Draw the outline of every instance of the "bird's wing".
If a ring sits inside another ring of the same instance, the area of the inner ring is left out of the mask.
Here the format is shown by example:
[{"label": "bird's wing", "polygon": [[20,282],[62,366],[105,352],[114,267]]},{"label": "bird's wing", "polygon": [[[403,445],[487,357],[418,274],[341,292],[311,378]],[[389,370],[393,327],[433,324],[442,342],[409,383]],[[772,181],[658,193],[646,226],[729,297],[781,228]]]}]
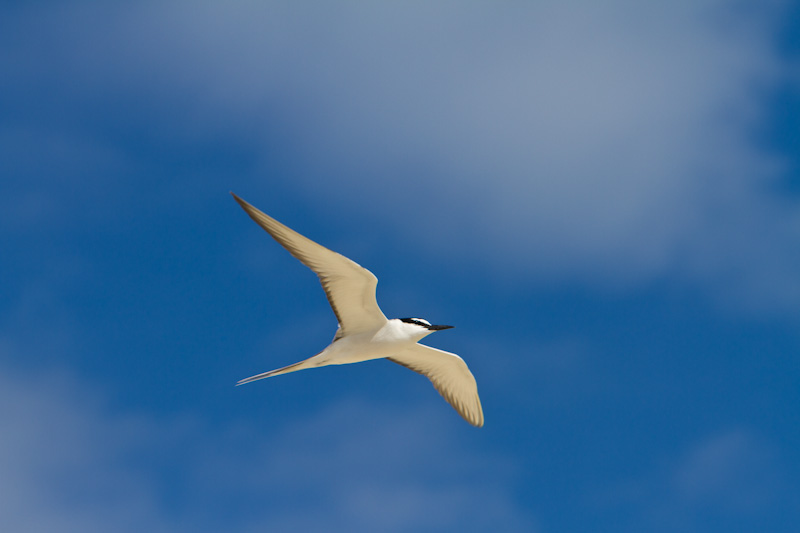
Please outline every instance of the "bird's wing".
[{"label": "bird's wing", "polygon": [[484,419],[476,382],[467,365],[458,355],[419,344],[414,345],[386,359],[406,367],[427,377],[437,390],[466,421],[477,427],[483,426]]},{"label": "bird's wing", "polygon": [[364,331],[379,327],[387,320],[377,304],[376,297],[377,278],[369,271],[351,260],[316,243],[270,217],[232,193],[235,199],[248,215],[296,258],[317,274],[340,326],[340,331],[337,336]]}]

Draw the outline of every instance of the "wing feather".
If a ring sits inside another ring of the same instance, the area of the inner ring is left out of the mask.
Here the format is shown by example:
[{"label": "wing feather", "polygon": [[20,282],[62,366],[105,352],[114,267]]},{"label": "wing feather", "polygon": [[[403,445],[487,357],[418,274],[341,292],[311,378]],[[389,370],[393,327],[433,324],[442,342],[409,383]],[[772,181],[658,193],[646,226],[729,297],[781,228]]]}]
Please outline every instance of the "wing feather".
[{"label": "wing feather", "polygon": [[331,306],[340,325],[338,336],[364,331],[379,327],[387,320],[377,304],[376,297],[377,278],[368,270],[349,259],[320,245],[273,219],[236,195],[231,193],[234,198],[249,216],[295,257],[317,274]]},{"label": "wing feather", "polygon": [[465,362],[458,355],[416,343],[413,347],[406,349],[387,359],[410,369],[427,377],[442,396],[466,421],[477,427],[483,426],[484,420],[482,408],[475,379]]}]

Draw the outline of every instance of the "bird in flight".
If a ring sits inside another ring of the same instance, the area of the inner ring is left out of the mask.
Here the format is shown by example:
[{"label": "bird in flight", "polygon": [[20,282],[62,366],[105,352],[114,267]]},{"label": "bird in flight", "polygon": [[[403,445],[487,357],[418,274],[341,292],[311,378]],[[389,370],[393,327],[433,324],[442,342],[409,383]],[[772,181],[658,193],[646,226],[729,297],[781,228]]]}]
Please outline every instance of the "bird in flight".
[{"label": "bird in flight", "polygon": [[477,428],[483,426],[484,418],[475,380],[467,365],[458,355],[419,344],[419,340],[436,331],[448,329],[453,326],[434,325],[421,318],[387,319],[377,304],[376,297],[377,278],[368,270],[349,259],[320,245],[273,219],[237,196],[230,193],[248,215],[296,258],[317,274],[339,324],[333,340],[324,350],[306,360],[241,380],[237,385],[304,369],[353,363],[384,358],[426,376],[436,389],[465,420]]}]

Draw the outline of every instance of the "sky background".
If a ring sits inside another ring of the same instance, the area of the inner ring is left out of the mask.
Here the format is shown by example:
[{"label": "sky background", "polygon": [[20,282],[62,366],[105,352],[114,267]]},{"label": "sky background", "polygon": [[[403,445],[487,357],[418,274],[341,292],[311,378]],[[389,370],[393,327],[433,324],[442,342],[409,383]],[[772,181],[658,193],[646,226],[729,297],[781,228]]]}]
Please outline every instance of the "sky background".
[{"label": "sky background", "polygon": [[[800,519],[800,8],[798,2],[697,0],[665,2],[279,2],[235,1],[53,2],[2,2],[0,18],[0,530],[29,532],[426,531],[794,532]],[[312,356],[330,342],[337,325],[315,277],[253,223],[228,195],[229,191],[377,274],[379,302],[388,317],[418,316],[457,327],[427,338],[425,343],[462,355],[477,378],[487,424],[479,430],[464,422],[423,378],[386,360],[301,372],[235,389],[236,380]]]}]

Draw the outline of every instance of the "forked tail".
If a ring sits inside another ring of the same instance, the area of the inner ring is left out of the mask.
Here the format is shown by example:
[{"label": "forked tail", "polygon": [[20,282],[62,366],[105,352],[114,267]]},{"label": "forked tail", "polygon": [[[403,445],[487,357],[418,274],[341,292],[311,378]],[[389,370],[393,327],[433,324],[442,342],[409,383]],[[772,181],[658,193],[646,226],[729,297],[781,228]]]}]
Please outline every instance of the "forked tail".
[{"label": "forked tail", "polygon": [[262,379],[267,378],[308,368],[318,367],[316,366],[323,366],[317,362],[311,362],[320,354],[318,354],[310,358],[278,369],[277,369],[249,377],[241,380],[236,383],[236,386],[242,385],[248,383]]}]

